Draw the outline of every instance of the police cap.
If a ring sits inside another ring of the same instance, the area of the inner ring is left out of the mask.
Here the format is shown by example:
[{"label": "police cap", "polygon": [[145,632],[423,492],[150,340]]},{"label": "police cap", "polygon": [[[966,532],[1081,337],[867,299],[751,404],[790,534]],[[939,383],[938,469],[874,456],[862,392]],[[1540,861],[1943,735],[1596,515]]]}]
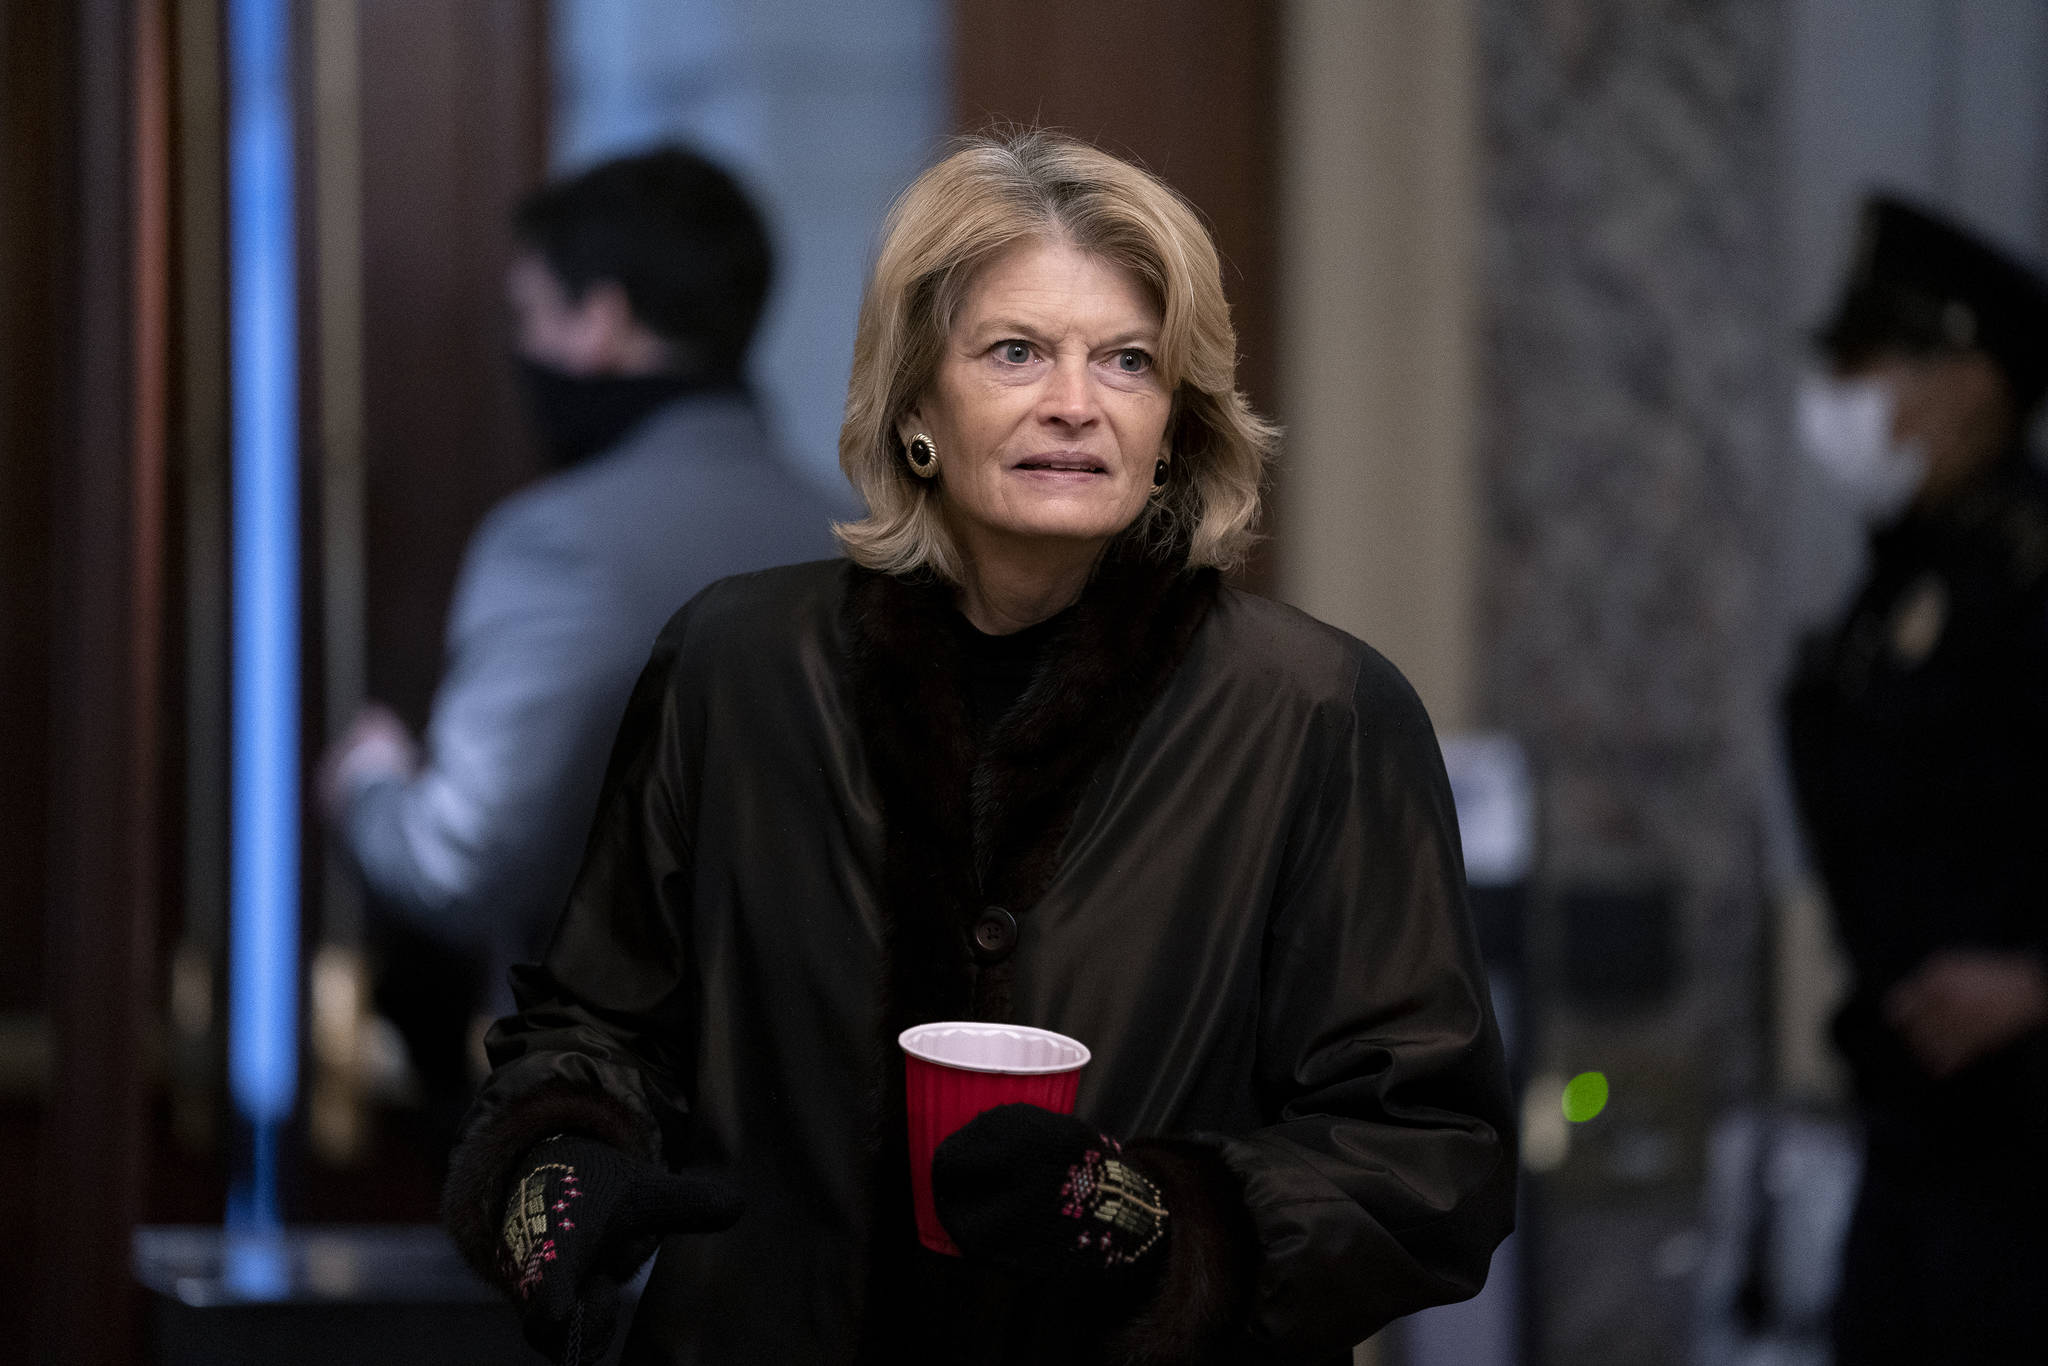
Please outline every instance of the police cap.
[{"label": "police cap", "polygon": [[1852,364],[1882,350],[1930,351],[1981,349],[2007,374],[2022,414],[2030,410],[2048,387],[2048,278],[1978,236],[1932,212],[1891,195],[1875,195],[1864,203],[1851,273],[1835,313],[1817,334],[1821,349],[1838,362]]}]

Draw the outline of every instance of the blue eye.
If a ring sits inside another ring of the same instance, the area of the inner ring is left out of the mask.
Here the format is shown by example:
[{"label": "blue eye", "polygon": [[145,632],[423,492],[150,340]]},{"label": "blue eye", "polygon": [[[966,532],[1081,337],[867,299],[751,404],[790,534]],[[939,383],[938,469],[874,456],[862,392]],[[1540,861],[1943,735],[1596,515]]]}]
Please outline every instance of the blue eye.
[{"label": "blue eye", "polygon": [[1116,367],[1124,373],[1137,374],[1147,372],[1152,366],[1152,357],[1140,348],[1126,348],[1116,353]]},{"label": "blue eye", "polygon": [[1031,359],[1030,345],[1020,340],[1009,340],[998,344],[996,350],[1001,359],[1012,364],[1023,364]]}]

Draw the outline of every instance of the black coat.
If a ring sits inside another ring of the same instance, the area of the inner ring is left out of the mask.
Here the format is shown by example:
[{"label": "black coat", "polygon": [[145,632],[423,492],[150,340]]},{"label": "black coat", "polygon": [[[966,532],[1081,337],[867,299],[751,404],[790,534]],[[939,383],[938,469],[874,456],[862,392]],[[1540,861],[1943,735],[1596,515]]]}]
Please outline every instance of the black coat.
[{"label": "black coat", "polygon": [[[1452,803],[1426,713],[1396,670],[1365,645],[1289,609],[1127,557],[1106,564],[983,754],[974,746],[948,594],[829,561],[730,579],[701,593],[666,628],[628,708],[581,876],[543,965],[518,977],[519,1012],[492,1031],[493,1071],[454,1162],[447,1213],[459,1243],[486,1266],[512,1164],[536,1137],[576,1127],[673,1163],[728,1166],[747,1191],[750,1211],[730,1233],[667,1240],[632,1330],[626,1359],[639,1362],[1237,1360],[1328,1362],[1399,1314],[1475,1293],[1512,1218],[1513,1117],[1496,1029],[1468,921]],[[1138,1149],[1175,1212],[1166,1276],[1137,1318],[922,1251],[911,1232],[896,1032],[909,1022],[958,1017],[1017,1020],[1074,1035],[1093,1048],[1077,1110],[1113,1134],[1168,1136]],[[1015,915],[1015,943],[977,952],[972,929],[991,904]]]},{"label": "black coat", "polygon": [[1984,1172],[2038,1171],[2048,1140],[2048,1039],[2038,1032],[1940,1082],[1928,1077],[1883,1015],[1884,996],[1940,949],[1968,947],[2031,951],[2048,949],[2048,486],[2023,462],[2017,462],[1935,511],[1915,513],[1873,537],[1870,573],[1841,623],[1809,643],[1788,694],[1789,752],[1803,815],[1853,973],[1852,991],[1835,1024],[1880,1156],[1945,1159],[1944,1168]]}]

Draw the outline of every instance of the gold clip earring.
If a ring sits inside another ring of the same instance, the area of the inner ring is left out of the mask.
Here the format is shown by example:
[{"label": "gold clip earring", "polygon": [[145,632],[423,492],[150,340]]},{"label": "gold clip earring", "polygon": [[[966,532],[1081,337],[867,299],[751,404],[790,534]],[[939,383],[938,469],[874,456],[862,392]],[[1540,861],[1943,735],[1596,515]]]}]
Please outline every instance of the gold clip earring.
[{"label": "gold clip earring", "polygon": [[936,448],[930,437],[920,431],[912,437],[906,448],[907,460],[914,474],[921,478],[930,479],[936,475],[938,467],[938,457]]}]

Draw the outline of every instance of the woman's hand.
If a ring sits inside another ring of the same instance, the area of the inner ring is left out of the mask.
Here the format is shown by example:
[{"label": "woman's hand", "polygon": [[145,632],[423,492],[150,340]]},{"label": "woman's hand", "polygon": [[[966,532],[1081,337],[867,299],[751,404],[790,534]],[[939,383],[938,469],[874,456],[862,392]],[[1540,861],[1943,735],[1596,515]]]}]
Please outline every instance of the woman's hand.
[{"label": "woman's hand", "polygon": [[506,1204],[498,1257],[505,1284],[522,1303],[523,1328],[528,1341],[551,1360],[561,1361],[573,1342],[580,1356],[596,1360],[614,1331],[619,1290],[667,1233],[711,1233],[730,1227],[742,1214],[744,1202],[728,1179],[706,1172],[672,1173],[600,1141],[578,1135],[560,1135],[529,1149]]},{"label": "woman's hand", "polygon": [[2048,977],[2039,958],[2028,953],[1952,950],[1935,954],[1889,992],[1884,1002],[1887,1019],[1900,1032],[1930,1076],[1944,1078],[2048,1023]]},{"label": "woman's hand", "polygon": [[983,1113],[940,1144],[932,1161],[932,1188],[939,1218],[965,1256],[1031,1274],[1072,1279],[1125,1280],[1163,1264],[1171,1219],[1156,1180],[1124,1157],[1121,1143],[1078,1118],[1026,1104],[1010,1104]]}]

